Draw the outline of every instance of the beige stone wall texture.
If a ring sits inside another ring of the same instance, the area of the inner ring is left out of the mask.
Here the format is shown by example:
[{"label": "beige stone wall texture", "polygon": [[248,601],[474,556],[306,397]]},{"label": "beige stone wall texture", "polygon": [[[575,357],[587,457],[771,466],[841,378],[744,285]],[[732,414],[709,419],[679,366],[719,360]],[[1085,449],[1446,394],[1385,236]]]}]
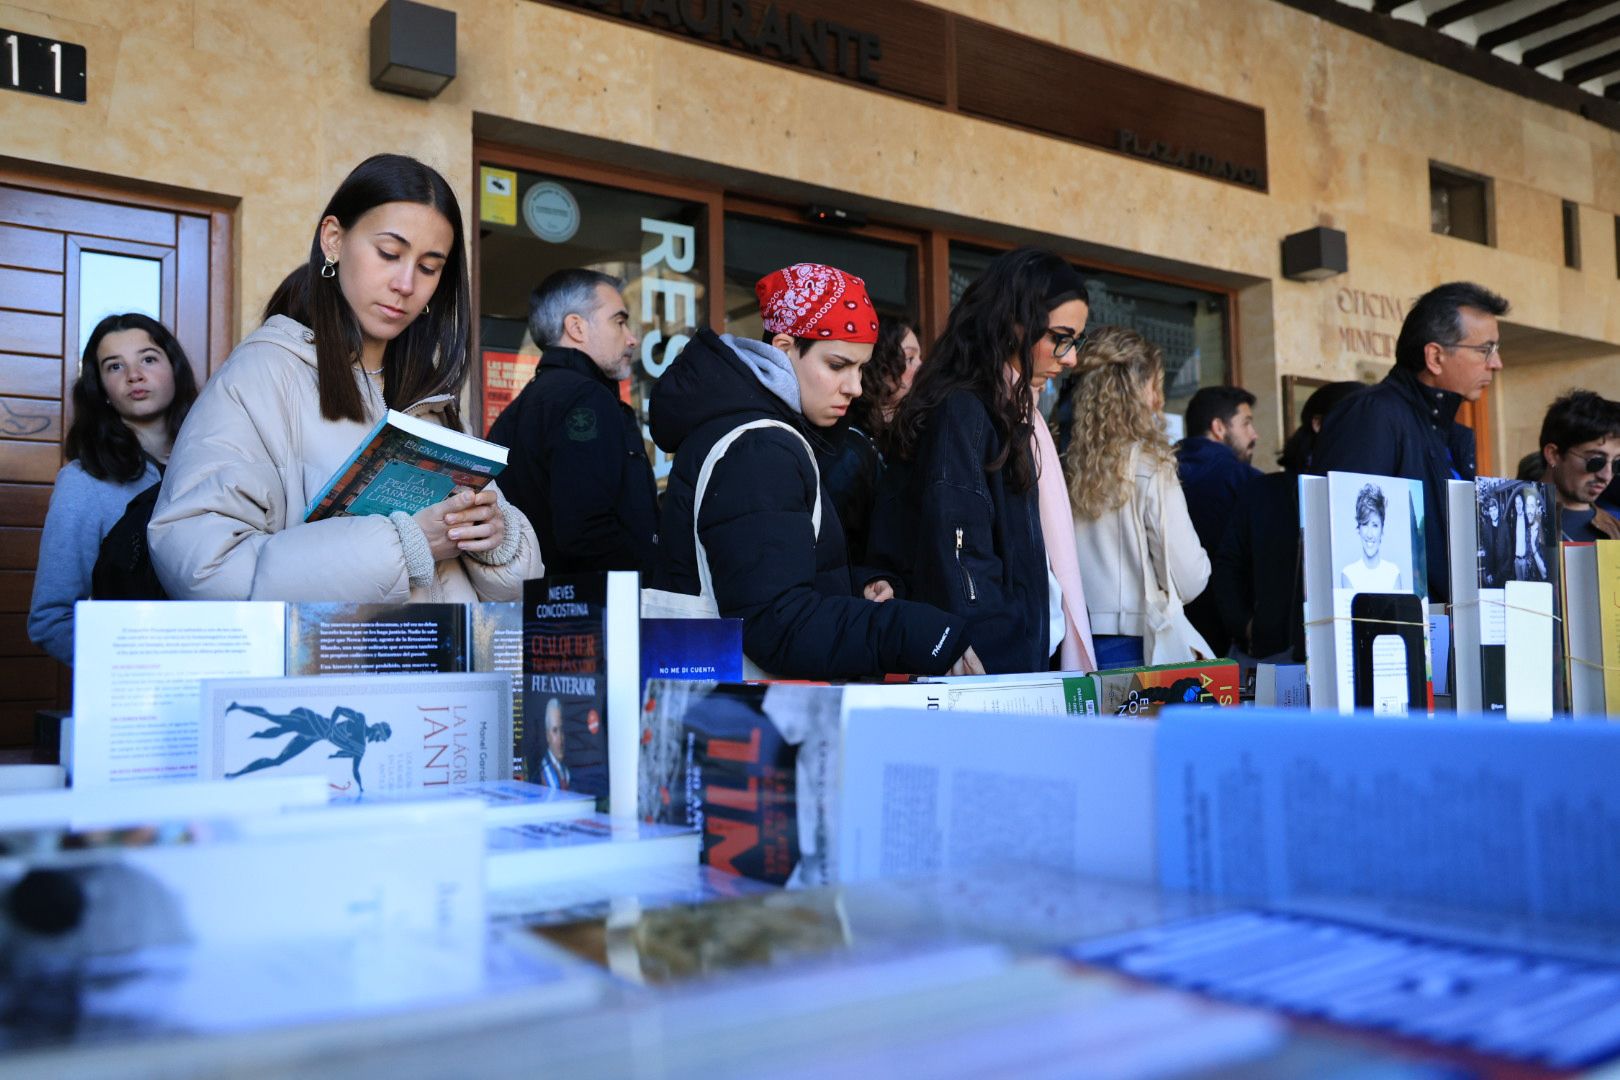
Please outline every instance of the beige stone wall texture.
[{"label": "beige stone wall texture", "polygon": [[[1612,220],[1620,208],[1620,133],[1447,72],[1270,0],[1148,0],[1136,5],[1063,0],[941,0],[941,7],[1263,108],[1268,122],[1269,194],[965,117],[530,0],[432,0],[458,12],[458,77],[438,99],[425,103],[369,88],[367,23],[381,0],[10,0],[0,3],[0,26],[86,44],[90,59],[90,103],[79,106],[16,93],[0,94],[0,155],[231,197],[237,202],[238,324],[245,333],[277,280],[304,256],[320,205],[350,167],[374,151],[407,151],[439,167],[470,202],[475,115],[705,163],[717,171],[789,178],[798,185],[980,222],[986,235],[1010,227],[1205,270],[1212,281],[1238,287],[1244,381],[1261,394],[1265,441],[1276,441],[1279,376],[1353,377],[1388,366],[1381,351],[1400,323],[1379,296],[1405,302],[1441,280],[1471,278],[1509,295],[1519,324],[1620,346],[1620,294]],[[1620,367],[1611,362],[1538,360],[1534,371],[1511,370],[1494,405],[1499,460],[1538,422],[1545,388],[1575,380],[1620,397]],[[1431,234],[1427,191],[1430,160],[1495,178],[1495,248]],[[1282,236],[1322,223],[1349,233],[1350,273],[1318,284],[1280,280],[1278,245]],[[1560,200],[1581,204],[1584,270],[1561,268]]]}]

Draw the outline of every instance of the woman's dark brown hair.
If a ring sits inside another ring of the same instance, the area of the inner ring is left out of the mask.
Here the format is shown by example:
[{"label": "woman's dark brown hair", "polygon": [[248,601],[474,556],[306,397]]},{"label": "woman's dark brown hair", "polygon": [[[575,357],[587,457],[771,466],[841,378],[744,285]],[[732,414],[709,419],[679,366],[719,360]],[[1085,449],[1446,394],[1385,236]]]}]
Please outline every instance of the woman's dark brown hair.
[{"label": "woman's dark brown hair", "polygon": [[104,338],[114,332],[142,329],[165,355],[173,371],[174,395],[164,415],[166,432],[171,446],[198,392],[194,374],[180,343],[164,325],[140,312],[109,315],[95,326],[83,350],[79,374],[72,387],[74,418],[66,437],[64,450],[67,460],[78,460],[86,473],[97,479],[128,483],[140,478],[147,463],[136,434],[113,407],[102,384],[98,351]]},{"label": "woman's dark brown hair", "polygon": [[[451,187],[436,170],[410,157],[381,153],[362,162],[343,181],[319,218],[332,216],[347,230],[368,211],[391,202],[410,202],[434,207],[449,221],[454,237],[430,306],[385,346],[383,399],[390,407],[402,408],[434,395],[458,395],[468,372],[471,318],[467,260],[460,207]],[[307,263],[291,273],[278,287],[265,308],[265,318],[282,314],[310,328],[315,340],[321,413],[328,420],[365,420],[364,404],[351,366],[362,352],[361,328],[335,277],[323,278],[319,272],[326,262],[317,226]],[[459,430],[459,412],[453,401],[444,414],[445,423]]]}]

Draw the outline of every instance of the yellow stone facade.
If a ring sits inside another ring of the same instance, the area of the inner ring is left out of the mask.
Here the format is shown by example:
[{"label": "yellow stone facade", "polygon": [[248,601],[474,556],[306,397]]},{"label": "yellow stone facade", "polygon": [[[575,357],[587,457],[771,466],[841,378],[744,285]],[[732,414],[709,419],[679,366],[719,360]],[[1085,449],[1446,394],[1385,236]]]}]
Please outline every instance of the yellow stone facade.
[{"label": "yellow stone facade", "polygon": [[[1281,375],[1348,378],[1388,368],[1381,344],[1400,324],[1383,297],[1400,304],[1445,279],[1472,278],[1510,297],[1513,328],[1542,332],[1535,360],[1517,361],[1507,333],[1506,370],[1490,408],[1498,471],[1532,448],[1544,405],[1568,384],[1620,397],[1620,296],[1613,221],[1620,210],[1620,134],[1410,57],[1270,0],[1157,0],[1125,5],[1073,0],[941,0],[940,7],[1265,109],[1270,187],[1268,194],[952,113],[533,0],[432,0],[458,12],[458,75],[441,97],[424,102],[372,90],[368,81],[368,21],[381,0],[15,0],[0,3],[0,26],[86,45],[90,59],[88,105],[0,93],[0,154],[14,167],[53,166],[227,198],[235,210],[235,321],[246,333],[275,283],[305,256],[316,213],[346,171],[374,151],[410,152],[441,169],[470,208],[476,137],[496,132],[547,152],[591,156],[762,197],[829,195],[900,225],[944,226],[989,236],[1061,238],[1070,248],[1235,290],[1242,381],[1259,394],[1264,441],[1278,439]],[[1494,178],[1495,247],[1434,235],[1429,229],[1428,164],[1432,160]],[[1350,272],[1316,284],[1280,278],[1280,238],[1321,223],[1349,234]],[[1560,201],[1579,204],[1583,269],[1563,268]]]}]

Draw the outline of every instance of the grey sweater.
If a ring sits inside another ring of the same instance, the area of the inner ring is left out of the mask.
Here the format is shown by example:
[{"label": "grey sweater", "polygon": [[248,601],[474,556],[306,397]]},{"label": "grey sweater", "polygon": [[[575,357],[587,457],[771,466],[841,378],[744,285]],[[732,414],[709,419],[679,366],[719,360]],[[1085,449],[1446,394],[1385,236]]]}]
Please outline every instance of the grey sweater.
[{"label": "grey sweater", "polygon": [[149,461],[141,478],[126,484],[92,478],[76,460],[59,470],[45,521],[28,620],[29,638],[65,665],[73,662],[74,603],[90,597],[92,571],[107,531],[123,516],[129,500],[159,480],[157,468]]}]

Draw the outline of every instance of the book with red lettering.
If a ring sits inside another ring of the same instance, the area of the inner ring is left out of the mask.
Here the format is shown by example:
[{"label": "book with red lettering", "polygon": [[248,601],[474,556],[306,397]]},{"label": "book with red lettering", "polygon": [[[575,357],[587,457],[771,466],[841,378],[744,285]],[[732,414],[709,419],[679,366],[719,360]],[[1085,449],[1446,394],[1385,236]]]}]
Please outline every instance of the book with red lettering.
[{"label": "book with red lettering", "polygon": [[525,582],[522,613],[523,669],[521,741],[522,777],[525,781],[593,795],[597,810],[625,817],[634,816],[637,723],[639,701],[639,576],[634,572],[613,571],[551,576]]},{"label": "book with red lettering", "polygon": [[1111,670],[1062,679],[1069,713],[1080,715],[1113,715],[1140,718],[1154,717],[1166,705],[1192,705],[1210,707],[1237,707],[1239,700],[1239,667],[1233,660],[1208,661]]},{"label": "book with red lettering", "polygon": [[653,680],[648,685],[640,725],[637,815],[645,822],[688,827],[701,834],[702,861],[713,868],[768,882],[816,884],[832,882],[832,855],[840,756],[839,715],[846,688],[792,683],[729,683]]},{"label": "book with red lettering", "polygon": [[447,789],[511,778],[511,688],[509,676],[499,673],[397,674],[205,680],[202,684],[198,779],[250,782],[259,777],[302,775],[322,776],[334,798],[398,791]]}]

